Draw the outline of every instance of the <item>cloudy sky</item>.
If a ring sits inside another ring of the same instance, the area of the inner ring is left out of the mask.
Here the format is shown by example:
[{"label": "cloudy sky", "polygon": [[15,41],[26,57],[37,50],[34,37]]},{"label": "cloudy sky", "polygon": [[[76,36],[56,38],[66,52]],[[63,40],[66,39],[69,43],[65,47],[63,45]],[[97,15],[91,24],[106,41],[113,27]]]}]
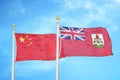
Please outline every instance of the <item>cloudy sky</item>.
[{"label": "cloudy sky", "polygon": [[[26,33],[37,33],[41,34],[48,33],[56,33],[56,19],[55,19],[57,15],[60,16],[60,25],[64,26],[83,27],[87,28],[87,27],[91,28],[92,27],[98,27],[102,26],[106,28],[108,31],[112,41],[112,50],[114,55],[113,56],[103,57],[71,57],[65,58],[60,60],[60,80],[120,80],[120,46],[119,48],[120,42],[120,36],[119,38],[120,32],[120,23],[119,25],[120,19],[120,0],[0,0],[0,80],[11,80],[11,62],[12,46],[12,31],[11,24],[15,24],[16,25],[15,30],[15,32]],[[24,61],[22,62],[15,62],[15,80],[55,80],[55,61]]]}]

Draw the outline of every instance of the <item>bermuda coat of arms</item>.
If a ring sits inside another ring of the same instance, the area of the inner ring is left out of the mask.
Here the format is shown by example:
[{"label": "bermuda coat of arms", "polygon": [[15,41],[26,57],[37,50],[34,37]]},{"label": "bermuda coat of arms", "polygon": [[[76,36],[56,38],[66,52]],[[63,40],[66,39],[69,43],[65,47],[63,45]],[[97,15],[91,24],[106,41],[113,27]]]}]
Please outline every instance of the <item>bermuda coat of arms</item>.
[{"label": "bermuda coat of arms", "polygon": [[104,46],[104,42],[103,35],[101,34],[91,34],[92,40],[93,45],[98,48],[102,48]]}]

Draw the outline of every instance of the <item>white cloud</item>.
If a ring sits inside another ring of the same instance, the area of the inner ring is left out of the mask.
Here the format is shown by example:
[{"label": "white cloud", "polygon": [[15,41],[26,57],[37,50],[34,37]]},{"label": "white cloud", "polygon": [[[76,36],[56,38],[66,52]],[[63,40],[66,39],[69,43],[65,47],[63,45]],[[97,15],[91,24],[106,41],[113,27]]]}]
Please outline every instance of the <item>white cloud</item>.
[{"label": "white cloud", "polygon": [[82,5],[82,1],[80,0],[56,0],[56,2],[63,6],[63,7],[68,8],[72,10],[73,9],[80,8]]},{"label": "white cloud", "polygon": [[[32,25],[34,27],[35,31],[34,31],[35,33],[41,33],[41,34],[45,34],[45,33],[56,33],[56,16],[42,16],[42,17],[38,17],[33,20]],[[35,27],[37,27],[35,28]],[[36,29],[36,28],[38,28]]]},{"label": "white cloud", "polygon": [[120,0],[115,0],[115,1],[120,3]]},{"label": "white cloud", "polygon": [[9,1],[7,6],[8,6],[9,13],[10,15],[14,15],[23,14],[21,15],[25,14],[25,9],[22,4],[21,1],[22,0],[11,0]]},{"label": "white cloud", "polygon": [[63,0],[65,1],[64,5],[65,4],[64,6],[70,9],[73,9],[80,8],[82,4],[80,0]]},{"label": "white cloud", "polygon": [[[68,26],[69,27],[70,26],[70,27],[86,27],[87,23],[84,23],[85,21],[82,21],[83,19],[79,17],[77,19],[73,17],[67,16],[67,15],[62,18],[62,17],[60,22],[62,23],[60,24],[61,26]],[[87,21],[87,20],[86,21]]]},{"label": "white cloud", "polygon": [[[87,11],[87,13],[82,13],[84,14],[79,15],[75,13],[73,14],[78,16],[76,17],[74,17],[74,18],[70,16],[64,12],[65,13],[64,16],[65,16],[63,20],[63,23],[69,25],[86,27],[90,26],[91,27],[95,27],[96,24],[100,26],[107,26],[105,25],[110,26],[107,28],[113,29],[112,32],[118,31],[119,28],[117,26],[118,23],[114,21],[112,21],[118,17],[120,12],[118,10],[120,7],[119,5],[111,2],[107,3],[109,2],[104,2],[104,4],[98,5],[98,3],[90,1],[91,0],[83,1],[78,2],[80,6],[75,5],[74,3],[75,2],[71,0],[67,1],[69,0],[63,0],[64,2],[64,6],[68,6],[64,8],[66,9],[62,11],[68,10],[67,11],[67,13],[73,12],[71,10],[71,9],[73,10],[74,8],[74,11],[79,11],[80,14],[83,10]],[[95,24],[92,26],[90,25],[93,24],[93,23]],[[115,5],[117,6],[112,6]]]},{"label": "white cloud", "polygon": [[89,9],[93,8],[94,4],[88,0],[83,1],[85,0],[56,0],[56,4],[57,2],[63,10],[63,7],[67,12],[67,10],[71,10],[84,9]]},{"label": "white cloud", "polygon": [[[60,8],[54,15],[50,16],[46,16],[38,17],[32,20],[34,21],[28,23],[30,23],[33,25],[29,25],[33,27],[34,27],[35,31],[33,32],[38,33],[56,33],[56,21],[55,16],[59,14],[61,18],[60,21],[60,25],[64,26],[68,26],[85,27],[90,27],[104,26],[108,25],[106,26],[111,26],[116,25],[117,27],[117,23],[114,21],[112,20],[116,17],[114,16],[118,16],[118,11],[119,5],[118,8],[115,6],[113,6],[113,3],[107,3],[107,1],[103,3],[105,4],[98,5],[98,3],[88,0],[84,1],[85,0],[56,0],[56,3],[62,6],[59,6]],[[118,28],[117,28],[113,31],[119,31],[116,29],[120,29]],[[91,24],[95,24],[93,25],[91,26]],[[112,12],[112,16],[111,14]],[[75,14],[75,18],[74,16]]]},{"label": "white cloud", "polygon": [[85,8],[83,9],[89,9],[93,8],[94,4],[89,1],[87,1],[85,2],[83,7]]}]

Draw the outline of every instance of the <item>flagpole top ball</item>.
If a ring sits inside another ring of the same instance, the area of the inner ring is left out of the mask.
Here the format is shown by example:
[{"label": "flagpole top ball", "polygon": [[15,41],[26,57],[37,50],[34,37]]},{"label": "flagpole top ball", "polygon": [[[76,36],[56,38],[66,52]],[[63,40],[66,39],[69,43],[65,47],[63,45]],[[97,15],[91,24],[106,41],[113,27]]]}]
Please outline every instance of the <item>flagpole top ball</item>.
[{"label": "flagpole top ball", "polygon": [[56,16],[56,20],[59,20],[61,18],[58,16]]},{"label": "flagpole top ball", "polygon": [[15,26],[15,24],[12,24],[13,29]]}]

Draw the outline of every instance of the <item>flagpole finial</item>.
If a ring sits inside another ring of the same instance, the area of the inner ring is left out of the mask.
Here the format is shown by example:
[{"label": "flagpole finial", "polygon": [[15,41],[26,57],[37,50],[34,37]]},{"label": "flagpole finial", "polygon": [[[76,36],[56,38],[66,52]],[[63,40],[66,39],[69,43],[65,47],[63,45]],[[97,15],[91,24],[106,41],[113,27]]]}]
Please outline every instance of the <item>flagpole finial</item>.
[{"label": "flagpole finial", "polygon": [[60,19],[60,16],[56,16],[56,19],[58,23]]},{"label": "flagpole finial", "polygon": [[12,24],[12,29],[14,29],[15,25],[16,24]]},{"label": "flagpole finial", "polygon": [[16,27],[15,26],[15,24],[12,24],[12,28]]}]

